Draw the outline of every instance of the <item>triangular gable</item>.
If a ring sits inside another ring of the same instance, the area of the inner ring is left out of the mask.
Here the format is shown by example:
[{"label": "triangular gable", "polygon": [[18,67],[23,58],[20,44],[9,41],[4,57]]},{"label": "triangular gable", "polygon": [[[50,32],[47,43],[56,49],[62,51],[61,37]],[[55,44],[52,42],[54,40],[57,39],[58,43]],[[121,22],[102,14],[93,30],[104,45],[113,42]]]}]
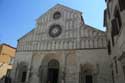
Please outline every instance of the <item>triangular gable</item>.
[{"label": "triangular gable", "polygon": [[46,16],[47,13],[52,10],[56,9],[61,8],[70,12],[73,12],[78,13],[82,15],[82,12],[79,11],[66,6],[59,4],[58,4],[53,7],[49,9],[49,10],[39,17],[37,17],[39,18],[35,20],[38,21],[45,16]]},{"label": "triangular gable", "polygon": [[[46,13],[53,11],[55,9],[61,8],[69,12],[73,12],[78,13],[82,15],[82,12],[81,12],[77,10],[75,10],[69,7],[59,4],[56,5],[48,10],[45,14],[41,15],[36,21],[38,22],[40,20],[45,16],[48,14]],[[31,34],[36,30],[34,29],[38,29],[36,28],[33,29],[29,32],[20,38],[19,37],[18,41],[26,37]]]},{"label": "triangular gable", "polygon": [[33,29],[20,38],[17,40],[19,41],[23,39],[24,38],[29,37],[27,36],[33,34],[36,28]]}]

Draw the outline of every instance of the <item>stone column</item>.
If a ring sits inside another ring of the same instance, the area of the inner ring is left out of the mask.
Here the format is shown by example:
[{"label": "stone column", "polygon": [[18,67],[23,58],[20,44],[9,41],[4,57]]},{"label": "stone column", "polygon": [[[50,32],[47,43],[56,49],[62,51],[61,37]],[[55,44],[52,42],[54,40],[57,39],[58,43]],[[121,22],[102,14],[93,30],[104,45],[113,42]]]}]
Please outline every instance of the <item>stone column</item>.
[{"label": "stone column", "polygon": [[33,58],[33,54],[30,58],[32,59],[29,61],[29,63],[27,71],[26,82],[28,83],[29,81],[29,76],[31,71]]}]

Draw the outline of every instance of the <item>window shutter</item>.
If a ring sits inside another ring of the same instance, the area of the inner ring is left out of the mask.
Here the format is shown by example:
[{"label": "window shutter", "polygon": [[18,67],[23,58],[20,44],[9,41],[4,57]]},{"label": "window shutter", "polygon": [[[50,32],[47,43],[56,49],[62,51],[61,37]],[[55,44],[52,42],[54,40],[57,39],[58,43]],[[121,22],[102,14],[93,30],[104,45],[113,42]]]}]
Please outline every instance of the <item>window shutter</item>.
[{"label": "window shutter", "polygon": [[125,8],[125,0],[117,0],[119,1],[120,11],[123,11]]},{"label": "window shutter", "polygon": [[113,31],[111,32],[112,44],[114,47],[114,42]]},{"label": "window shutter", "polygon": [[107,19],[107,10],[105,8],[104,13],[104,24],[103,25],[104,27],[107,26],[107,21],[106,23]]},{"label": "window shutter", "polygon": [[108,43],[108,53],[110,56],[111,52],[111,49],[110,40]]},{"label": "window shutter", "polygon": [[122,25],[120,13],[116,7],[115,10],[114,15],[118,25],[118,26],[119,31]]},{"label": "window shutter", "polygon": [[113,36],[117,35],[118,33],[118,24],[116,20],[117,19],[114,19],[111,21],[112,25],[112,30]]}]

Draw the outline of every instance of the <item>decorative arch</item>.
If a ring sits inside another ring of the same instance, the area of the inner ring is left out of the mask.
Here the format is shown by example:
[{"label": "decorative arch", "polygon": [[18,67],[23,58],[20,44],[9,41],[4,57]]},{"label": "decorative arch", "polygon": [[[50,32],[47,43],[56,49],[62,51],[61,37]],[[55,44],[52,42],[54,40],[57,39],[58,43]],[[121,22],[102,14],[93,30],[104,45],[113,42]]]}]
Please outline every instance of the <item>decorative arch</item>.
[{"label": "decorative arch", "polygon": [[26,62],[19,62],[21,63],[17,63],[17,67],[16,74],[17,81],[21,82],[25,82],[26,80],[27,75],[28,65]]},{"label": "decorative arch", "polygon": [[49,61],[48,64],[48,68],[59,68],[59,62],[57,60],[53,59]]},{"label": "decorative arch", "polygon": [[58,82],[57,83],[61,82],[60,78],[61,80],[60,73],[61,75],[61,71],[60,69],[61,63],[60,65],[61,59],[58,55],[59,54],[53,53],[49,53],[45,54],[45,55],[41,61],[41,65],[40,63],[39,68],[38,73],[39,71],[38,75],[40,83],[48,83],[48,70],[51,69],[56,69],[54,70],[58,69],[58,75],[59,73],[58,78]]},{"label": "decorative arch", "polygon": [[48,64],[48,70],[47,79],[47,83],[58,83],[59,69],[59,62],[57,60],[53,59],[49,61]]},{"label": "decorative arch", "polygon": [[84,73],[91,74],[94,72],[94,66],[92,64],[88,63],[87,63],[83,65],[81,65],[81,69]]},{"label": "decorative arch", "polygon": [[95,70],[94,65],[93,65],[89,63],[84,63],[86,64],[80,64],[80,83],[94,83],[93,76]]}]

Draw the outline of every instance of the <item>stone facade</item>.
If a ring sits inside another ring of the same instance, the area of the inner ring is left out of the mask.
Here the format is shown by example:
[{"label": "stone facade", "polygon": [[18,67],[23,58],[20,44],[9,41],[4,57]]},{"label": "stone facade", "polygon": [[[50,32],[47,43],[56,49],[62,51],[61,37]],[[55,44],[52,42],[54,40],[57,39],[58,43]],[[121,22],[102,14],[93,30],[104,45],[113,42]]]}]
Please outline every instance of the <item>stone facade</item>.
[{"label": "stone facade", "polygon": [[106,36],[105,32],[96,29],[84,23],[84,19],[82,17],[82,13],[78,11],[59,4],[57,4],[57,5],[53,7],[43,15],[38,18],[36,24],[36,28],[35,28],[31,31],[18,40],[17,52],[16,53],[15,65],[12,73],[11,74],[12,78],[15,83],[28,83],[26,82],[33,83],[112,83],[112,80],[110,64],[111,63],[108,57],[108,55],[106,47],[107,46],[106,41]]},{"label": "stone facade", "polygon": [[[12,63],[15,57],[15,54],[16,48],[13,47],[7,44],[3,43],[4,44],[0,44],[0,80],[5,76],[6,76],[6,75],[9,71],[10,69],[11,71],[12,67],[13,63]],[[0,81],[0,82],[1,82],[2,81]]]},{"label": "stone facade", "polygon": [[1,44],[0,47],[0,63],[5,63],[10,64],[11,60],[15,57],[15,54],[16,48],[13,47],[7,44]]},{"label": "stone facade", "polygon": [[112,68],[112,77],[113,83],[125,83],[125,0],[106,0],[107,6],[106,10],[105,8],[104,19],[104,25],[105,25],[107,29],[106,34],[107,34],[108,48],[108,55],[109,55],[112,62],[111,66]]}]

